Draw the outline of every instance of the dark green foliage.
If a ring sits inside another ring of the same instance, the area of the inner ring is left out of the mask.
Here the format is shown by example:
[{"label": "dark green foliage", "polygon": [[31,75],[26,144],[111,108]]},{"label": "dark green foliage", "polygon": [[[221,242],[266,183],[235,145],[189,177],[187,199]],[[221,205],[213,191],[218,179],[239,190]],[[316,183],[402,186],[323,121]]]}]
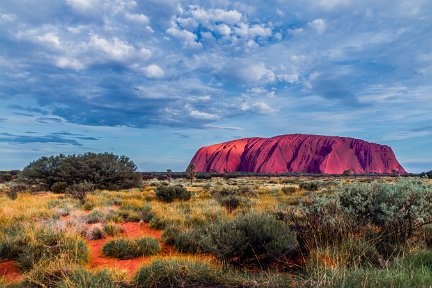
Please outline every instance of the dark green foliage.
[{"label": "dark green foliage", "polygon": [[75,184],[74,184],[67,189],[67,193],[69,194],[74,198],[78,200],[83,204],[84,204],[86,200],[87,194],[93,192],[95,187],[93,183],[86,181],[85,181]]},{"label": "dark green foliage", "polygon": [[228,284],[229,279],[220,271],[203,262],[182,260],[159,260],[159,259],[152,262],[151,264],[140,269],[135,277],[134,281],[137,287],[142,288],[168,288],[211,287],[232,287],[236,282]]},{"label": "dark green foliage", "polygon": [[190,179],[190,184],[192,185],[195,178],[196,177],[195,166],[193,163],[190,163],[187,168],[186,171],[187,174],[189,179]]},{"label": "dark green foliage", "polygon": [[52,185],[50,190],[54,193],[64,193],[68,187],[69,186],[67,182],[61,181],[62,182],[57,182]]},{"label": "dark green foliage", "polygon": [[243,201],[243,197],[233,195],[229,195],[231,196],[228,196],[217,198],[218,203],[222,206],[226,208],[229,213],[231,213],[241,205],[244,200]]},{"label": "dark green foliage", "polygon": [[157,240],[150,238],[142,238],[134,240],[122,238],[118,238],[109,241],[103,246],[102,251],[105,256],[112,257],[120,259],[130,259],[139,257],[144,256],[148,256],[156,254],[160,251],[160,246]]},{"label": "dark green foliage", "polygon": [[268,214],[245,214],[237,217],[230,221],[219,221],[206,227],[201,240],[201,246],[207,251],[211,253],[225,263],[239,264],[248,264],[258,266],[262,266],[270,263],[276,260],[280,257],[288,255],[296,250],[298,245],[295,233],[283,222]]},{"label": "dark green foliage", "polygon": [[11,174],[7,172],[0,171],[0,183],[3,183],[11,181],[14,179],[14,176]]},{"label": "dark green foliage", "polygon": [[192,195],[190,191],[189,191],[185,188],[179,185],[174,186],[162,185],[157,187],[156,192],[156,198],[164,202],[171,202],[175,200],[187,201],[190,200],[190,199]]},{"label": "dark green foliage", "polygon": [[126,157],[107,153],[88,153],[81,155],[73,155],[67,156],[63,155],[48,157],[43,157],[29,164],[22,172],[19,177],[22,181],[32,184],[42,184],[49,188],[57,182],[66,182],[69,186],[78,183],[86,181],[93,183],[96,189],[109,189],[113,190],[122,189],[126,189],[139,186],[141,182],[141,176],[136,172],[137,168],[133,162]]},{"label": "dark green foliage", "polygon": [[318,191],[319,187],[319,183],[315,181],[312,181],[308,182],[303,182],[299,184],[299,188],[302,190],[311,191]]}]

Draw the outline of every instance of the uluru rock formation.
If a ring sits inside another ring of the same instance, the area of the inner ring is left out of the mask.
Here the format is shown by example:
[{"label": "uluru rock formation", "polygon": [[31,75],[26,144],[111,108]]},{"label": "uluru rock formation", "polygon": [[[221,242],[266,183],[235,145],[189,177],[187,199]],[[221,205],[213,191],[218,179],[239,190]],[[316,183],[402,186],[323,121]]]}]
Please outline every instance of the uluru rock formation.
[{"label": "uluru rock formation", "polygon": [[341,174],[345,171],[351,170],[355,173],[394,173],[405,174],[406,172],[397,160],[392,150],[389,146],[372,143],[357,139],[345,137],[291,134],[267,138],[246,138],[200,148],[191,161],[195,166],[196,172],[217,172],[221,173],[234,172],[277,173],[301,172],[306,173]]}]

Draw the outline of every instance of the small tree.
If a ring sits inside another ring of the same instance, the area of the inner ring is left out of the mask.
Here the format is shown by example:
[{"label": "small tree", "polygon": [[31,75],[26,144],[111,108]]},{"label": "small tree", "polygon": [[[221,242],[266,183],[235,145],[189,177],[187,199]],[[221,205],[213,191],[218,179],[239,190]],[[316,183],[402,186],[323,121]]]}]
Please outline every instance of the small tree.
[{"label": "small tree", "polygon": [[192,185],[196,175],[195,169],[195,165],[192,163],[191,162],[187,168],[186,172],[190,180],[191,185]]},{"label": "small tree", "polygon": [[83,204],[85,203],[87,196],[87,194],[94,191],[94,184],[91,184],[93,183],[87,181],[83,181],[83,182],[76,184],[73,185],[67,189],[67,191],[73,198],[77,199]]},{"label": "small tree", "polygon": [[168,177],[170,182],[172,179],[172,170],[171,169],[167,169]]}]

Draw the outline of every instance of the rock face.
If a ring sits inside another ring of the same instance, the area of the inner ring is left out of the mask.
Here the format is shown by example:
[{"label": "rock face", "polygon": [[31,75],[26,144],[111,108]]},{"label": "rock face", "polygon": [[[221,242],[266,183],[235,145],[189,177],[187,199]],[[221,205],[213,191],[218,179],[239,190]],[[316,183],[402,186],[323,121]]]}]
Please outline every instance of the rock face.
[{"label": "rock face", "polygon": [[297,134],[292,134],[266,138],[246,138],[200,148],[191,161],[195,166],[196,172],[218,172],[222,173],[231,172],[281,173],[297,172],[329,174],[341,174],[345,171],[350,169],[355,173],[391,173],[396,172],[402,174],[407,173],[397,160],[392,150],[389,146],[376,144],[353,138]]}]

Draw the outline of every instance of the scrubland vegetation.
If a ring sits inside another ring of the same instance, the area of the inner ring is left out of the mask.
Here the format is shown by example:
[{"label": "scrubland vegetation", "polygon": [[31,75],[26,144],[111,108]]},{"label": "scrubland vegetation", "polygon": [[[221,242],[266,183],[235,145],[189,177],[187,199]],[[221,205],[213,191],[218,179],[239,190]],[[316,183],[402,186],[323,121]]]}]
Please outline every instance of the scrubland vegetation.
[{"label": "scrubland vegetation", "polygon": [[[11,182],[0,184],[0,257],[0,286],[9,287],[307,287],[431,287],[432,280],[432,181],[426,178],[366,177],[341,176],[324,178],[292,177],[267,177],[191,179],[183,178],[167,180],[147,179],[133,188],[121,189],[121,177],[115,180],[118,190],[107,190],[83,177],[76,181],[55,178],[51,186],[37,181]],[[85,197],[77,197],[73,190],[84,191]],[[47,190],[38,191],[35,187],[43,187]]]}]

